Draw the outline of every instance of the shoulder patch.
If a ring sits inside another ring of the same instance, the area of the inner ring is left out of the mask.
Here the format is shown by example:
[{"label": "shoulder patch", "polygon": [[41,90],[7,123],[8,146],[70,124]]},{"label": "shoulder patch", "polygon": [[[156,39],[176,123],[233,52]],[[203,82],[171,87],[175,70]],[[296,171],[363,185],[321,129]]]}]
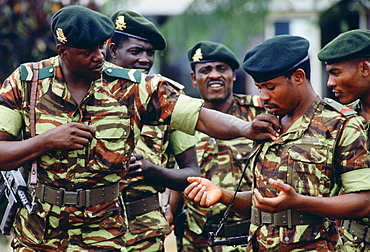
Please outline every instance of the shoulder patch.
[{"label": "shoulder patch", "polygon": [[263,107],[262,102],[259,95],[248,95],[234,94],[234,98],[235,96],[237,100],[240,105],[252,105],[252,106],[261,108]]},{"label": "shoulder patch", "polygon": [[[30,65],[26,64],[22,64],[21,67],[21,80],[24,81],[32,81],[33,72],[33,68]],[[38,79],[44,79],[50,77],[52,77],[54,74],[54,66],[50,66],[43,68],[39,69],[38,75]]]},{"label": "shoulder patch", "polygon": [[134,69],[118,68],[108,67],[103,70],[104,74],[105,74],[110,77],[119,78],[129,80],[133,82],[140,83],[141,81],[142,75],[143,73],[139,70]]},{"label": "shoulder patch", "polygon": [[324,98],[324,102],[331,107],[337,111],[344,116],[349,116],[357,114],[357,112],[350,108],[330,98]]},{"label": "shoulder patch", "polygon": [[183,85],[171,79],[161,75],[162,74],[153,74],[153,76],[159,77],[167,81],[168,82],[174,87],[178,90],[181,90],[185,88]]}]

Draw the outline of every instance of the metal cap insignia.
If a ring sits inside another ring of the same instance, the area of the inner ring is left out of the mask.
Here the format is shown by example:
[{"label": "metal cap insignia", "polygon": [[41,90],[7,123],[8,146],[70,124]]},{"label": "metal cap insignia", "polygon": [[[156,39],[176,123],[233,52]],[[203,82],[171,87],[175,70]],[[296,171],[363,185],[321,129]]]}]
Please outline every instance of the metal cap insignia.
[{"label": "metal cap insignia", "polygon": [[195,52],[192,58],[194,62],[199,62],[202,58],[203,60],[203,54],[202,56],[201,48],[198,48]]},{"label": "metal cap insignia", "polygon": [[122,30],[126,29],[126,24],[124,20],[124,16],[121,16],[117,17],[115,24],[116,24],[116,30],[124,31]]},{"label": "metal cap insignia", "polygon": [[64,44],[68,41],[64,34],[63,30],[61,28],[57,28],[56,32],[58,41],[59,41]]}]

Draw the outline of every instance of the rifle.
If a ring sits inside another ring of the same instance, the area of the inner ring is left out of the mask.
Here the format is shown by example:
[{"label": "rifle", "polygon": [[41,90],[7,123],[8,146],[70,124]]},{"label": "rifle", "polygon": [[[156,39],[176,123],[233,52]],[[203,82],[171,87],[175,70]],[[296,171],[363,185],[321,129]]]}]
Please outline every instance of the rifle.
[{"label": "rifle", "polygon": [[208,244],[210,247],[224,245],[229,246],[233,246],[247,244],[248,242],[248,235],[232,237],[226,237],[226,239],[220,240],[215,240],[214,234],[213,232],[209,232]]},{"label": "rifle", "polygon": [[19,168],[19,169],[15,170],[5,171],[1,171],[0,181],[3,185],[0,189],[0,202],[6,202],[6,210],[1,214],[0,230],[3,235],[10,235],[10,230],[14,221],[17,212],[19,207],[26,207],[29,213],[33,213],[33,209],[27,195],[28,188],[26,183]]}]

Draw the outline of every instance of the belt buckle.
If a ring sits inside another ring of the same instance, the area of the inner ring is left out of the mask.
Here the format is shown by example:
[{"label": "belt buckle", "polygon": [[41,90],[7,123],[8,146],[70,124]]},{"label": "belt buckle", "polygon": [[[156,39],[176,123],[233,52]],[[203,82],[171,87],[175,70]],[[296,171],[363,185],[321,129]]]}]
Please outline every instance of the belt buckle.
[{"label": "belt buckle", "polygon": [[78,192],[70,191],[64,191],[63,200],[63,205],[76,205],[77,207],[78,203]]},{"label": "belt buckle", "polygon": [[269,213],[265,212],[262,212],[261,210],[261,220],[262,224],[272,224],[272,217],[273,215]]}]

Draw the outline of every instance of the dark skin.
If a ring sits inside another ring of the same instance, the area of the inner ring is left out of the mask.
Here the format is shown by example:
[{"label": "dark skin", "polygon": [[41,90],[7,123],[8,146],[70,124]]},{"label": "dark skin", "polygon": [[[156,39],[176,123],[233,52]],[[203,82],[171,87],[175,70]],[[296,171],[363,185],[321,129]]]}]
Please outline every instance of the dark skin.
[{"label": "dark skin", "polygon": [[[15,141],[14,137],[5,132],[0,132],[0,166],[0,170],[7,170],[16,169],[26,163],[42,155],[52,149],[73,150],[82,149],[89,144],[96,132],[91,126],[74,122],[59,126],[24,141]],[[66,46],[57,42],[57,51],[61,67],[68,89],[78,105],[84,98],[89,90],[91,82],[101,77],[105,55],[104,43],[89,49],[79,49]],[[278,136],[279,122],[275,117],[263,118],[253,123],[247,123],[237,118],[225,115],[215,111],[204,108],[201,108],[196,126],[196,129],[212,136],[220,138],[234,138],[242,136],[253,139],[274,139]]]},{"label": "dark skin", "polygon": [[358,111],[359,115],[363,117],[366,121],[370,121],[370,62],[366,59],[355,59],[353,60],[344,61],[326,65],[326,70],[329,76],[327,83],[328,87],[332,88],[332,92],[339,98],[341,103],[348,104],[353,102],[358,99],[360,100],[360,111]]},{"label": "dark skin", "polygon": [[[247,192],[237,193],[234,203],[233,210],[246,216],[250,215],[250,209],[253,203],[256,208],[261,211],[272,213],[280,212],[288,209],[292,209],[306,211],[318,215],[334,219],[356,219],[365,217],[370,215],[370,191],[365,191],[356,193],[352,193],[330,197],[315,197],[298,194],[290,185],[280,182],[270,178],[269,183],[280,191],[279,196],[270,198],[263,197],[256,188],[253,192]],[[300,117],[313,101],[315,94],[311,86],[306,78],[303,70],[299,69],[288,80],[284,80],[285,77],[281,76],[267,82],[255,84],[260,88],[261,98],[267,105],[267,111],[275,113],[281,117],[282,127],[282,132],[284,132]],[[203,206],[209,206],[219,202],[225,204],[229,203],[234,193],[216,186],[205,178],[188,178],[190,185],[184,191],[188,198]],[[284,96],[285,91],[294,94],[288,97]],[[296,93],[292,93],[294,89]]]},{"label": "dark skin", "polygon": [[[159,184],[165,187],[175,190],[183,190],[188,184],[186,178],[189,176],[199,176],[199,170],[196,158],[196,150],[194,146],[175,156],[176,161],[180,169],[169,169],[155,165],[147,160],[140,154],[133,154],[130,161],[128,176],[144,176],[149,183],[155,184]],[[122,41],[117,46],[114,42],[109,45],[110,52],[114,64],[126,68],[139,69],[147,74],[150,70],[154,62],[155,54],[155,49],[151,43],[141,40],[133,38],[129,38],[128,40]]]}]

